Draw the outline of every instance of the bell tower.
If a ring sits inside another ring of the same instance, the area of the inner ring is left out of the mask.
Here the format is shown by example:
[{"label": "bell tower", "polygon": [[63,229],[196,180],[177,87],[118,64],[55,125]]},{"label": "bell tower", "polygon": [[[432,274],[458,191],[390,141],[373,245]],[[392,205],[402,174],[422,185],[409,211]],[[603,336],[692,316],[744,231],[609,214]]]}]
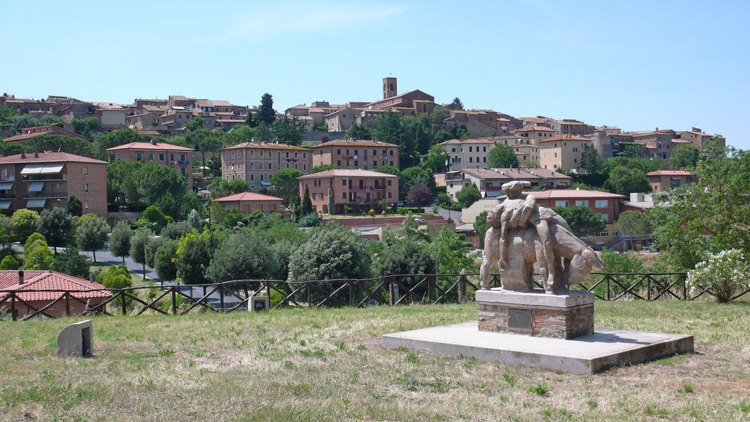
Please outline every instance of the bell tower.
[{"label": "bell tower", "polygon": [[387,77],[383,79],[383,99],[387,98],[397,96],[397,78],[393,77]]}]

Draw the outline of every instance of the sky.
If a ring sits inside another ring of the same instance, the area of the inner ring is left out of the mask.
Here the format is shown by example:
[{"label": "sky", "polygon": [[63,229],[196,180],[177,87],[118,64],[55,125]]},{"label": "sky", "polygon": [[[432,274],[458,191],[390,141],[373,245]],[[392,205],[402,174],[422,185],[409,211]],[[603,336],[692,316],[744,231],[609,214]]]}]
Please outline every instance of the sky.
[{"label": "sky", "polygon": [[140,1],[116,2],[98,1],[7,1],[0,3],[3,64],[0,68],[0,91],[24,98],[42,99],[50,95],[65,95],[88,101],[132,103],[135,98],[164,98],[174,95],[229,101],[241,105],[257,106],[263,93],[271,93],[277,110],[315,101],[338,103],[382,99],[382,77],[397,76],[399,93],[418,89],[435,97],[436,103],[448,103],[458,96],[466,108],[491,109],[517,117],[544,116],[635,130],[702,128],[705,133],[725,135],[728,145],[750,150],[746,119],[750,97],[750,1],[572,1],[522,0],[485,1],[211,1]]}]

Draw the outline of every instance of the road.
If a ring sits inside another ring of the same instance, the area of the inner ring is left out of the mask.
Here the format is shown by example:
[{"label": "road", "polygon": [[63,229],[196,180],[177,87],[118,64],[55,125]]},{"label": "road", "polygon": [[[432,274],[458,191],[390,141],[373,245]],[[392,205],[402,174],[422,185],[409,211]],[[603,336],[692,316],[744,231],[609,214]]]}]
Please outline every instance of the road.
[{"label": "road", "polygon": [[[459,222],[462,222],[461,217],[462,214],[461,211],[450,211],[443,208],[438,208],[438,211],[441,216],[445,218],[450,218]],[[433,212],[435,208],[433,206]]]}]

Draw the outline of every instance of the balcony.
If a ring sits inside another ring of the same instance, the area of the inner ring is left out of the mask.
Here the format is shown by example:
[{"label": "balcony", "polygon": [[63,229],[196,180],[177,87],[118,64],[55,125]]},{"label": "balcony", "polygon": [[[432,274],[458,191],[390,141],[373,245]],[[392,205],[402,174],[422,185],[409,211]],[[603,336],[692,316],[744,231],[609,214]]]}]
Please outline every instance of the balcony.
[{"label": "balcony", "polygon": [[67,199],[69,196],[67,190],[52,190],[54,191],[40,192],[27,192],[24,196],[25,199]]}]

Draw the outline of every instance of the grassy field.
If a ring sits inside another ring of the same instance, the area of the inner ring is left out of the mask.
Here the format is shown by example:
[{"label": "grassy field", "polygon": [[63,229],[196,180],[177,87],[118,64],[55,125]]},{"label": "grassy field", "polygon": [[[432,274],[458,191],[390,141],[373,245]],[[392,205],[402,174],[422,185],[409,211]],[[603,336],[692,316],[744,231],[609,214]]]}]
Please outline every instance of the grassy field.
[{"label": "grassy field", "polygon": [[186,316],[95,317],[95,359],[57,359],[55,337],[65,325],[79,319],[38,320],[23,322],[0,322],[0,420],[81,420],[100,421],[123,420],[483,420],[609,420],[750,421],[750,305],[746,303],[727,304],[664,302],[596,303],[596,325],[610,327],[694,334],[697,353],[630,367],[618,367],[594,376],[571,375],[536,369],[485,363],[470,359],[440,357],[407,350],[385,350],[381,345],[381,334],[476,319],[476,304],[356,309],[290,309],[268,313],[198,314]]}]

